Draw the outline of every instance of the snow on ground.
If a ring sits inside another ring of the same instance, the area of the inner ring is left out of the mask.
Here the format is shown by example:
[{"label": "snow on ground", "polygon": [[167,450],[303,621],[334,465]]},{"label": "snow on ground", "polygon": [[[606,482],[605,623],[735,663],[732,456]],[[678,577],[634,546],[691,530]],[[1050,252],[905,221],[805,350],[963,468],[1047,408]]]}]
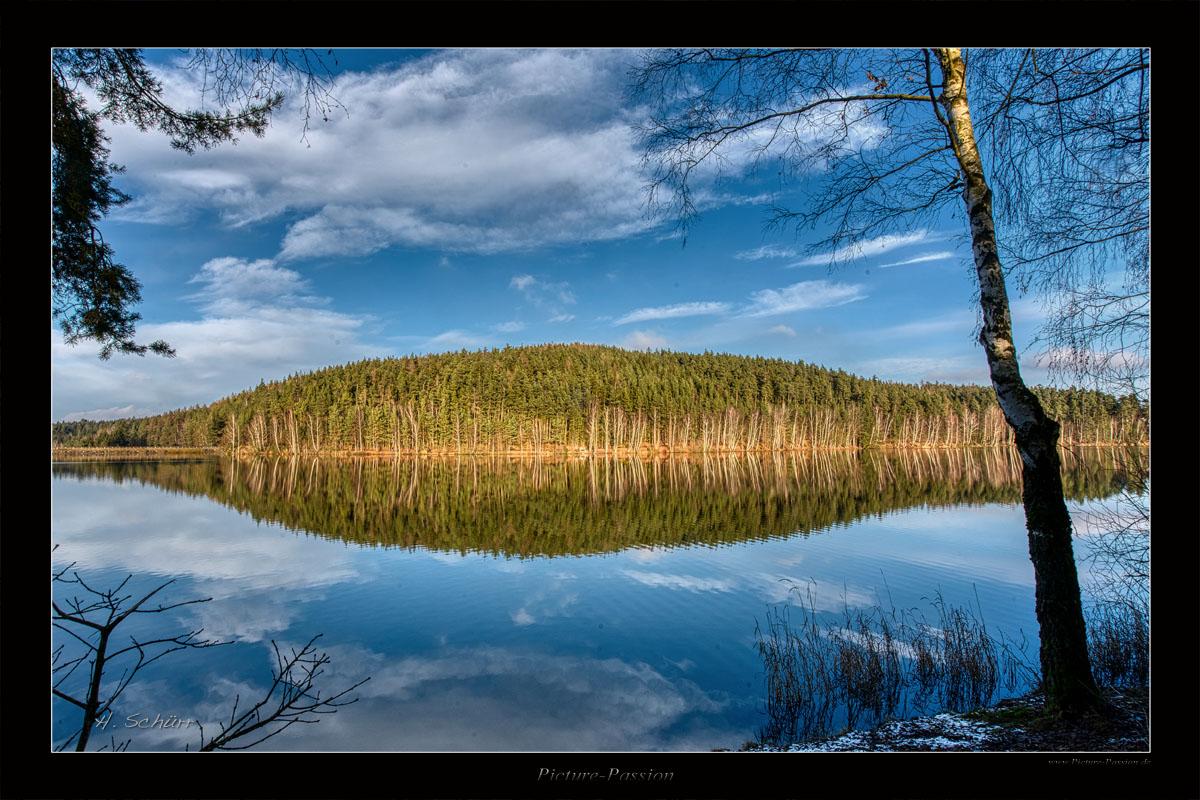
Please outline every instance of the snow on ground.
[{"label": "snow on ground", "polygon": [[[871,730],[850,732],[824,741],[793,744],[787,747],[753,747],[754,752],[838,752],[861,751],[883,752],[923,750],[940,751],[968,751],[980,749],[1005,729],[980,721],[972,720],[950,713],[944,713],[929,717],[889,722]],[[1008,728],[1009,733],[1018,732]]]}]

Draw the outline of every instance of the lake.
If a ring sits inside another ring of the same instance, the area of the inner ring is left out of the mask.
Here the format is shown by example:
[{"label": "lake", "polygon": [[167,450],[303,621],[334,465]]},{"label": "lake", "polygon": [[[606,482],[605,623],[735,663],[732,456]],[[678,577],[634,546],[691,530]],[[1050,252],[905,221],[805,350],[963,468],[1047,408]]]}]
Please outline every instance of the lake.
[{"label": "lake", "polygon": [[[213,598],[160,614],[134,615],[118,632],[151,638],[197,628],[231,645],[169,654],[138,673],[93,743],[132,738],[131,750],[196,748],[199,720],[210,735],[235,701],[260,696],[271,679],[272,641],[300,647],[314,635],[331,658],[319,686],[335,691],[369,676],[354,703],[312,725],[297,725],[259,747],[268,750],[440,751],[683,750],[737,749],[764,724],[764,669],[754,634],[772,609],[804,603],[833,620],[849,609],[875,605],[931,611],[934,597],[980,609],[990,631],[1025,642],[1036,662],[1033,578],[1020,504],[1020,463],[1013,450],[942,450],[657,460],[359,459],[284,458],[61,462],[52,466],[52,538],[55,569],[72,563],[91,587],[114,586],[132,574],[125,591],[136,596],[171,578],[162,602]],[[1116,453],[1104,449],[1065,454],[1064,483],[1074,513],[1121,491],[1127,482]],[[76,729],[80,712],[59,699],[53,704],[56,743]],[[1087,537],[1075,538],[1085,584]],[[82,676],[64,685],[82,693]],[[75,587],[57,586],[60,602]]]}]

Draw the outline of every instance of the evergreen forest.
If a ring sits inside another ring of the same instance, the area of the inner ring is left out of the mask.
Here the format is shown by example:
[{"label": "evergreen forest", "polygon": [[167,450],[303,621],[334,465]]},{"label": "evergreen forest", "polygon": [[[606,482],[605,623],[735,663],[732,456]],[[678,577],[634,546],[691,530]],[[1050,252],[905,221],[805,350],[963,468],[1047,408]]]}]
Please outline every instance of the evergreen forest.
[{"label": "evergreen forest", "polygon": [[[567,452],[572,453],[705,453],[840,449],[994,446],[1012,444],[1012,436],[990,386],[935,384],[912,385],[866,378],[797,361],[712,353],[642,352],[597,345],[555,344],[358,361],[288,377],[204,405],[141,418],[53,423],[52,440],[55,447],[191,447],[267,453],[407,453],[455,454]],[[1116,397],[1088,389],[1034,388],[1049,415],[1061,423],[1061,445],[1142,444],[1148,442],[1148,408],[1132,396]]]}]

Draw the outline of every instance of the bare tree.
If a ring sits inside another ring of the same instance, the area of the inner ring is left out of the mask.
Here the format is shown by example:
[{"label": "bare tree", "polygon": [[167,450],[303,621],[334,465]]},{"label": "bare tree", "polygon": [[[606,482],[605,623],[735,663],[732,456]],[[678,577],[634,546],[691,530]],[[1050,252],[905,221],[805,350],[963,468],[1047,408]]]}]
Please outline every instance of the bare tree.
[{"label": "bare tree", "polygon": [[[980,98],[968,101],[968,55],[955,47],[896,50],[680,50],[650,53],[632,73],[632,93],[654,109],[651,121],[641,129],[651,202],[675,214],[685,235],[698,210],[694,185],[707,168],[719,175],[724,167],[748,159],[753,166],[777,165],[780,177],[803,176],[807,195],[799,209],[777,206],[770,224],[808,229],[827,222],[830,231],[811,248],[831,250],[830,266],[858,255],[867,239],[907,229],[950,208],[962,216],[970,235],[982,320],[979,332],[999,404],[1014,434],[1023,465],[1023,497],[1031,558],[1035,571],[1043,685],[1049,706],[1064,712],[1088,711],[1100,702],[1087,659],[1087,641],[1071,539],[1071,522],[1063,496],[1058,448],[1059,424],[1047,415],[1020,375],[995,212],[995,175],[1020,174],[1034,192],[1039,181],[1037,149],[999,168],[989,181],[972,111]],[[1087,57],[1067,61],[1095,94],[1112,85],[1141,81],[1148,64],[1113,73],[1091,69]],[[986,80],[973,86],[981,95],[998,85],[1020,85],[1023,66],[994,54]],[[1072,264],[1100,240],[1086,236],[1044,262]],[[1053,132],[1063,148],[1072,149],[1082,133],[1103,137],[1098,128],[1074,128],[1064,123]],[[985,122],[998,125],[1016,101],[1001,97],[980,107],[996,110]],[[1029,243],[1054,242],[1055,223],[1049,220]],[[1022,209],[1008,198],[1010,186],[999,183],[1001,209]],[[1078,85],[1072,95],[1056,95],[1063,108],[1084,92]],[[1116,209],[1131,201],[1118,193],[1111,202]],[[1059,269],[1060,283],[1069,283],[1069,270]],[[1137,234],[1136,213],[1126,231]],[[998,143],[993,156],[1001,159],[1006,150]],[[1127,130],[1114,122],[1109,135]],[[998,80],[1009,63],[1008,83]]]},{"label": "bare tree", "polygon": [[[239,714],[240,694],[235,700],[228,721],[220,723],[221,731],[210,739],[205,739],[202,725],[200,751],[248,749],[298,723],[311,724],[319,721],[318,715],[335,713],[338,708],[356,702],[357,698],[342,700],[347,695],[371,678],[366,678],[338,693],[323,698],[316,686],[316,680],[330,660],[326,652],[319,652],[313,647],[319,635],[309,640],[299,651],[294,648],[284,657],[275,641],[271,642],[275,658],[272,682],[263,698]],[[259,737],[248,743],[234,745],[233,741],[253,735]]]},{"label": "bare tree", "polygon": [[1148,401],[1149,291],[1149,50],[1145,49],[1071,49],[986,50],[974,53],[972,70],[978,91],[981,138],[988,145],[994,183],[1005,188],[998,196],[997,216],[1006,226],[1002,253],[1022,291],[1036,291],[1050,317],[1037,338],[1051,374]]},{"label": "bare tree", "polygon": [[[117,627],[136,614],[155,614],[210,601],[211,597],[151,606],[147,604],[175,581],[170,579],[137,598],[124,592],[131,575],[113,589],[96,589],[85,582],[71,564],[53,573],[51,582],[78,586],[85,594],[61,601],[52,600],[52,625],[69,638],[52,650],[52,695],[78,707],[82,713],[80,728],[55,748],[61,752],[75,743],[75,751],[86,751],[93,730],[144,667],[171,653],[186,649],[203,649],[229,643],[200,637],[204,629],[190,630],[178,635],[149,638],[130,636],[128,645],[119,646],[113,637]],[[276,661],[271,682],[262,698],[239,714],[240,694],[236,698],[227,723],[220,723],[221,733],[207,740],[201,725],[200,751],[246,749],[265,741],[296,723],[310,723],[357,700],[344,697],[367,681],[368,677],[339,692],[323,697],[316,684],[331,657],[313,648],[319,634],[300,649],[283,656],[275,642],[271,642]],[[76,696],[62,688],[84,663],[88,672],[83,692]],[[120,660],[123,670],[115,684],[106,681],[105,672]],[[131,742],[114,739],[100,750],[124,751]],[[254,736],[248,744],[233,743]],[[68,644],[74,645],[68,655]]]},{"label": "bare tree", "polygon": [[[53,695],[78,707],[82,710],[81,727],[57,748],[62,751],[75,742],[75,751],[85,751],[97,721],[105,715],[142,669],[166,655],[185,649],[201,649],[220,645],[224,642],[201,638],[202,629],[191,630],[179,635],[142,639],[130,636],[128,645],[118,646],[112,641],[116,628],[135,614],[157,614],[188,605],[207,602],[212,598],[197,599],[151,607],[145,605],[174,581],[166,581],[134,601],[132,594],[122,594],[131,576],[127,577],[113,589],[95,589],[85,582],[70,564],[52,575],[53,582],[78,585],[85,597],[72,597],[61,604],[52,600],[52,625],[83,648],[73,657],[67,657],[66,642],[52,650]],[[89,665],[85,692],[81,698],[68,693],[61,688],[83,663]],[[124,670],[114,686],[104,687],[105,670],[110,668],[121,658]],[[114,743],[113,750],[121,749]]]},{"label": "bare tree", "polygon": [[[1002,251],[1019,286],[1040,298],[1049,318],[1034,342],[1042,347],[1041,358],[1054,377],[1129,396],[1142,406],[1149,402],[1149,50],[1089,48],[979,51],[971,64],[979,91],[982,138],[988,143],[994,183],[1004,186],[997,216],[1007,224]],[[1148,613],[1149,544],[1148,461],[1137,452],[1121,453],[1119,468],[1127,477],[1127,487],[1119,496],[1079,512],[1079,527],[1088,533],[1093,593],[1100,603],[1123,605]]]}]

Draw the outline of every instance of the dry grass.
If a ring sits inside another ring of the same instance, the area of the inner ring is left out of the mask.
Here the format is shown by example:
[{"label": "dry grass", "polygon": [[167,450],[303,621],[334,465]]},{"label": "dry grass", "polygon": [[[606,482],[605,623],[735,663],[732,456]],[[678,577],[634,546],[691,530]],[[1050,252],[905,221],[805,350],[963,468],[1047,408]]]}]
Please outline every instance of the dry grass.
[{"label": "dry grass", "polygon": [[1098,603],[1088,609],[1088,647],[1094,678],[1100,686],[1108,688],[1137,688],[1149,686],[1149,615],[1146,603],[1132,600],[1118,602]]},{"label": "dry grass", "polygon": [[965,710],[988,704],[1004,678],[1011,689],[1023,677],[1019,665],[1003,664],[1017,658],[1011,648],[988,635],[982,616],[946,604],[939,595],[934,601],[938,621],[932,625],[916,612],[882,608],[844,609],[841,624],[823,624],[818,619],[810,589],[805,606],[776,608],[767,615],[766,629],[756,628],[757,646],[765,666],[767,681],[767,721],[758,738],[765,743],[777,744],[827,736],[843,730],[925,711],[931,708]]},{"label": "dry grass", "polygon": [[[833,736],[843,731],[916,715],[945,711],[968,711],[989,706],[1002,686],[1008,693],[1021,688],[1035,689],[1040,681],[1038,666],[1027,659],[1027,645],[989,634],[980,607],[950,607],[939,594],[932,603],[937,619],[931,624],[920,612],[875,607],[843,610],[841,621],[820,622],[810,588],[801,605],[772,608],[763,627],[756,627],[756,643],[766,671],[766,722],[757,735],[761,744],[781,745]],[[1089,646],[1096,680],[1104,689],[1145,686],[1148,679],[1148,618],[1144,608],[1109,603],[1089,608]]]}]

